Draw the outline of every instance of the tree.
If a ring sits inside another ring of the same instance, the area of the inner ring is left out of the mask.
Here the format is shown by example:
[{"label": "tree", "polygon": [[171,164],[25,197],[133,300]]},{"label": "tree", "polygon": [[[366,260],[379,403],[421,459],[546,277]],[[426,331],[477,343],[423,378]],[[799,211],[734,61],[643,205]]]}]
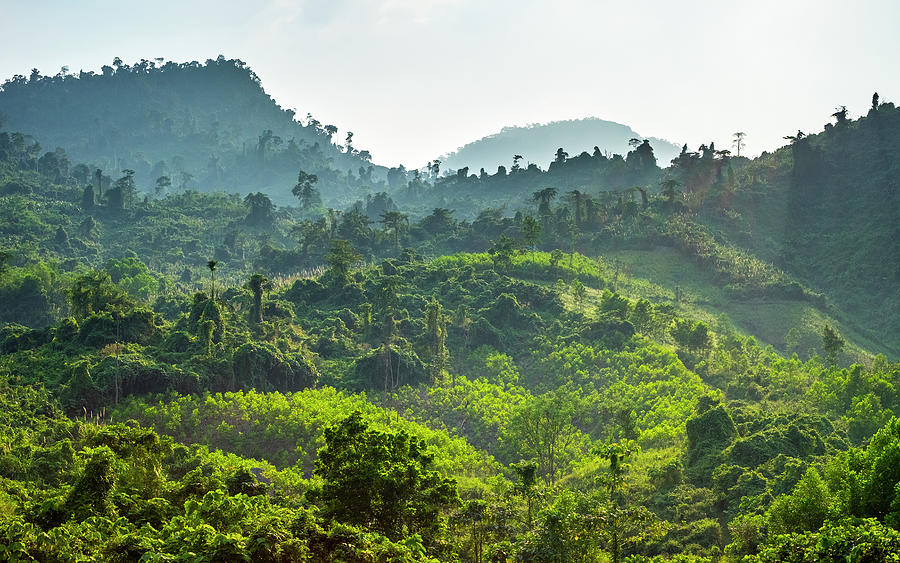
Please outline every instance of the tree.
[{"label": "tree", "polygon": [[815,468],[810,467],[794,488],[790,494],[779,496],[772,504],[768,514],[770,531],[774,535],[818,530],[829,516],[832,499],[828,488]]},{"label": "tree", "polygon": [[596,522],[611,554],[613,563],[621,561],[623,547],[628,543],[636,544],[645,539],[662,536],[665,532],[655,515],[643,506],[630,506],[625,492],[626,475],[632,466],[625,460],[638,452],[638,447],[627,440],[621,443],[610,444],[600,447],[596,453],[609,464],[607,471],[599,480],[607,490],[609,500],[606,507],[601,507],[596,518]]},{"label": "tree", "polygon": [[[352,140],[355,133],[348,131],[345,141],[346,149],[346,154],[353,154],[354,150],[352,144]],[[336,128],[335,131],[336,133]]]},{"label": "tree", "polygon": [[253,304],[250,310],[249,319],[251,323],[259,323],[263,322],[263,314],[262,299],[263,291],[270,288],[270,281],[263,275],[255,272],[249,279],[247,283],[247,287],[253,294]]},{"label": "tree", "polygon": [[207,262],[207,266],[210,271],[211,275],[211,297],[214,301],[216,297],[215,290],[215,272],[218,262],[215,260],[210,260]]},{"label": "tree", "polygon": [[521,461],[523,462],[511,464],[511,467],[515,472],[517,479],[514,488],[515,492],[523,496],[526,501],[527,509],[527,522],[529,530],[533,524],[533,504],[537,491],[537,480],[536,476],[537,468],[537,464],[531,461]]},{"label": "tree", "polygon": [[542,228],[539,222],[529,215],[523,218],[522,229],[523,242],[526,247],[531,249],[532,253],[532,262],[535,263],[535,255],[536,247],[540,239],[540,235]]},{"label": "tree", "polygon": [[95,202],[95,196],[92,184],[91,186],[89,183],[84,189],[82,196],[82,209],[86,211],[93,209]]},{"label": "tree", "polygon": [[274,206],[270,198],[261,192],[248,194],[244,199],[245,204],[249,207],[250,212],[246,220],[249,225],[262,226],[270,225],[274,220],[273,212]]},{"label": "tree", "polygon": [[835,118],[837,125],[843,125],[847,123],[848,109],[843,105],[838,107],[834,113],[830,116]]},{"label": "tree", "polygon": [[807,135],[799,129],[795,135],[787,135],[783,137],[785,140],[789,140],[792,144],[802,140]]},{"label": "tree", "polygon": [[163,196],[172,184],[171,177],[164,175],[157,178],[155,182],[155,194],[158,198]]},{"label": "tree", "polygon": [[572,207],[573,217],[576,225],[580,226],[592,220],[593,208],[593,200],[589,194],[577,190],[573,190],[566,193],[566,198]]},{"label": "tree", "polygon": [[343,239],[333,239],[330,250],[326,256],[326,262],[329,266],[330,272],[334,279],[342,283],[346,283],[350,267],[361,259],[361,255],[357,253],[349,242]]},{"label": "tree", "polygon": [[134,177],[135,171],[130,169],[126,169],[122,171],[124,175],[117,180],[116,181],[114,188],[120,192],[122,207],[123,208],[132,206],[137,193]]},{"label": "tree", "polygon": [[518,405],[513,411],[510,422],[507,427],[508,437],[519,453],[530,459],[536,460],[540,476],[549,484],[554,484],[558,475],[572,458],[571,448],[578,438],[578,432],[572,423],[580,405],[580,401],[576,393],[562,388],[541,395],[535,396]]},{"label": "tree", "polygon": [[98,190],[97,195],[98,200],[102,201],[102,169],[97,168],[94,174],[97,181],[97,186]]},{"label": "tree", "polygon": [[554,163],[560,164],[564,164],[569,155],[564,151],[562,147],[561,147],[556,151],[554,159]]},{"label": "tree", "polygon": [[580,309],[583,303],[586,296],[586,288],[582,282],[578,279],[575,279],[571,285],[573,297],[575,303]]},{"label": "tree", "polygon": [[321,206],[322,202],[319,190],[314,187],[319,178],[314,174],[309,174],[300,169],[298,176],[298,181],[292,190],[293,195],[297,197],[300,201],[302,209],[307,211],[314,208]]},{"label": "tree", "polygon": [[532,201],[538,204],[538,212],[541,217],[542,222],[546,222],[551,214],[550,203],[557,195],[557,189],[550,187],[533,192],[532,197]]},{"label": "tree", "polygon": [[826,324],[823,329],[822,338],[823,348],[825,353],[826,359],[830,365],[836,365],[839,357],[845,345],[845,341],[838,332],[833,329],[830,325]]},{"label": "tree", "polygon": [[678,189],[682,184],[678,180],[671,178],[662,181],[662,195],[666,197],[666,204],[670,207],[674,205],[676,197],[678,194]]},{"label": "tree", "polygon": [[452,216],[453,210],[442,208],[434,208],[432,214],[422,219],[419,223],[421,227],[433,235],[444,234],[449,232],[456,226],[456,221]]},{"label": "tree", "polygon": [[394,541],[419,533],[427,546],[432,544],[442,526],[441,510],[460,503],[455,480],[443,477],[432,469],[434,458],[423,441],[406,433],[383,433],[370,428],[359,411],[324,431],[325,446],[319,450],[314,473],[323,479],[322,488],[311,495],[323,508],[326,517],[377,531]]},{"label": "tree", "polygon": [[875,111],[879,110],[878,109],[879,101],[879,93],[875,92],[872,97],[872,105],[871,109]]},{"label": "tree", "polygon": [[425,317],[426,331],[425,335],[428,349],[429,361],[429,373],[431,381],[438,381],[446,367],[449,355],[446,346],[447,331],[446,327],[447,319],[442,310],[442,306],[436,299],[432,299],[426,306]]},{"label": "tree", "polygon": [[678,345],[694,352],[701,352],[709,349],[712,343],[711,337],[709,333],[708,325],[701,321],[693,322],[689,320],[675,318],[669,330],[670,334]]},{"label": "tree", "polygon": [[401,247],[400,246],[401,235],[406,232],[409,226],[409,222],[408,215],[397,211],[387,211],[381,215],[381,219],[379,222],[385,226],[385,232],[393,233],[397,248]]},{"label": "tree", "polygon": [[740,157],[740,152],[744,145],[744,138],[746,137],[746,133],[742,132],[737,132],[733,134],[734,141],[733,139],[733,145],[736,151],[736,156]]},{"label": "tree", "polygon": [[496,242],[492,241],[492,245],[488,251],[491,255],[494,263],[494,269],[500,272],[506,272],[512,265],[512,258],[517,246],[516,241],[510,237],[502,234]]},{"label": "tree", "polygon": [[93,270],[76,278],[69,293],[71,314],[77,319],[81,320],[98,313],[116,308],[122,308],[131,304],[126,292],[113,283],[108,273],[102,270]]},{"label": "tree", "polygon": [[438,179],[440,171],[441,161],[437,159],[427,164],[426,167],[429,173],[433,179]]}]

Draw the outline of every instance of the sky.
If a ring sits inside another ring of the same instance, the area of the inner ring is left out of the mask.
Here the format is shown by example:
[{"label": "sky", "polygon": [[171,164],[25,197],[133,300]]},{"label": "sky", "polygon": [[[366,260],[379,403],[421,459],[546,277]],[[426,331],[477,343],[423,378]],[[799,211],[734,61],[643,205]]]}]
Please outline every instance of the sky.
[{"label": "sky", "polygon": [[642,135],[659,137],[694,148],[713,140],[718,148],[730,147],[734,131],[746,132],[745,155],[783,146],[786,134],[820,131],[837,107],[846,104],[852,118],[866,112],[876,90],[884,101],[900,102],[900,1],[894,0],[759,0],[751,2],[556,0],[359,0],[153,1],[0,1],[0,81],[35,68],[53,75],[62,67],[97,71],[118,56],[128,63],[158,57],[179,62],[216,58],[219,54],[247,62],[261,79],[264,89],[282,106],[337,126],[341,132],[354,131],[354,146],[370,150],[376,164],[416,166],[507,126],[594,116],[628,125]]}]

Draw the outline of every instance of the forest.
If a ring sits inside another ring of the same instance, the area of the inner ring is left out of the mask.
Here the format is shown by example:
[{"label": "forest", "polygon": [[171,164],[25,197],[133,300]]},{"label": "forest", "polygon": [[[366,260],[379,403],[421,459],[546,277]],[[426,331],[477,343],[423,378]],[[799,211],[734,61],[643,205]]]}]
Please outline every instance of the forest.
[{"label": "forest", "polygon": [[200,63],[116,60],[99,73],[15,76],[0,91],[0,561],[259,561],[662,562],[891,561],[900,553],[900,360],[900,109],[874,95],[868,113],[853,120],[840,107],[820,132],[788,134],[785,147],[752,159],[741,155],[742,132],[729,150],[711,142],[660,163],[650,139],[633,138],[624,154],[557,149],[545,169],[515,153],[495,170],[447,169],[438,158],[419,168],[375,166],[370,153],[310,115],[304,120],[274,103],[245,62],[221,58]]}]

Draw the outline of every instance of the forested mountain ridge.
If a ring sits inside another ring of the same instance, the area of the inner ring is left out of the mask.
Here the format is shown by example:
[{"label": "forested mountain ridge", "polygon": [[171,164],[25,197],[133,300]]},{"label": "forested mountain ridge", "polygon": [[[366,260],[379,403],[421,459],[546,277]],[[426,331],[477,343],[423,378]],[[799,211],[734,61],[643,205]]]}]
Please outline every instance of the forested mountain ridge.
[{"label": "forested mountain ridge", "polygon": [[308,115],[303,125],[294,111],[280,107],[263,89],[257,76],[243,61],[219,59],[185,63],[142,60],[130,66],[118,59],[98,72],[68,73],[67,68],[54,76],[42,76],[35,68],[29,76],[13,76],[0,86],[0,112],[6,117],[8,129],[26,132],[50,151],[62,146],[72,159],[98,167],[115,177],[123,169],[133,169],[139,188],[152,193],[159,177],[169,178],[168,191],[191,189],[245,192],[250,188],[266,193],[281,204],[291,200],[290,188],[295,184],[299,168],[317,174],[328,201],[335,205],[354,194],[361,176],[383,175],[384,170],[372,166],[369,152],[352,147],[352,135],[338,147],[337,129]]},{"label": "forested mountain ridge", "polygon": [[[838,309],[868,331],[872,339],[896,353],[900,352],[900,214],[900,164],[895,156],[900,149],[900,111],[891,103],[881,103],[875,93],[869,113],[855,120],[849,119],[844,108],[839,108],[822,132],[814,134],[797,133],[785,137],[790,143],[771,154],[765,154],[737,170],[734,190],[700,191],[695,197],[717,199],[718,213],[704,213],[702,220],[737,245],[785,270],[813,289],[824,292]],[[690,177],[692,166],[676,161],[674,170],[681,170],[682,177]],[[689,179],[687,189],[694,187]]]},{"label": "forested mountain ridge", "polygon": [[662,139],[640,135],[626,125],[595,118],[584,118],[521,126],[504,127],[501,131],[469,143],[440,157],[445,167],[452,169],[467,167],[474,171],[483,168],[492,173],[499,165],[508,166],[513,156],[517,154],[522,156],[526,163],[534,163],[542,167],[548,166],[556,149],[561,146],[575,154],[584,151],[593,152],[595,147],[605,154],[622,153],[627,149],[629,140],[636,138],[650,140],[661,162],[667,163],[678,154],[679,146]]}]

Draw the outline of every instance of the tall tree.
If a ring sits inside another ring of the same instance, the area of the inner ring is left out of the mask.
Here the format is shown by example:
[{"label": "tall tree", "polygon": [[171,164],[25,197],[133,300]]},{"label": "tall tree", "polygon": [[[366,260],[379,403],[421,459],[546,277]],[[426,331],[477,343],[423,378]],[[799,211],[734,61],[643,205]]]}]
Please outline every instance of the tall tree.
[{"label": "tall tree", "polygon": [[426,336],[429,358],[429,369],[431,381],[439,381],[446,367],[448,359],[448,353],[446,345],[447,332],[446,328],[447,320],[440,303],[436,299],[432,299],[426,306],[425,312]]},{"label": "tall tree", "polygon": [[166,194],[168,190],[172,184],[171,177],[164,175],[157,178],[155,182],[155,195],[159,198]]},{"label": "tall tree", "polygon": [[572,448],[578,438],[578,432],[572,422],[581,405],[577,393],[562,388],[541,395],[535,396],[519,404],[513,411],[508,428],[509,438],[524,457],[536,460],[540,474],[549,485],[554,484],[560,473],[573,458]]},{"label": "tall tree", "polygon": [[256,226],[270,226],[274,220],[273,212],[275,207],[270,198],[261,192],[248,194],[243,200],[249,209],[250,213],[246,220],[248,224]]},{"label": "tall tree", "polygon": [[833,329],[830,325],[826,324],[823,329],[822,337],[823,347],[827,360],[830,365],[836,365],[839,357],[845,345],[845,341],[837,331]]},{"label": "tall tree", "polygon": [[97,181],[97,190],[98,188],[97,196],[98,200],[102,201],[102,195],[103,197],[102,188],[102,170],[98,168],[95,171],[94,175]]},{"label": "tall tree", "polygon": [[397,211],[387,211],[381,215],[381,219],[379,222],[385,226],[385,232],[393,234],[397,248],[401,246],[401,236],[405,233],[409,226],[409,222],[408,215]]},{"label": "tall tree", "polygon": [[248,279],[247,286],[251,291],[253,295],[253,304],[250,310],[249,319],[251,323],[263,323],[263,311],[262,300],[263,292],[270,287],[270,282],[265,276],[259,273],[255,273]]},{"label": "tall tree", "polygon": [[746,133],[742,132],[737,132],[733,134],[733,145],[736,151],[736,156],[740,157],[740,152],[744,145],[744,138],[746,137]]},{"label": "tall tree", "polygon": [[326,260],[333,278],[342,284],[347,282],[350,267],[361,259],[361,255],[356,252],[347,240],[339,239],[332,240],[331,248],[326,256]]},{"label": "tall tree", "polygon": [[550,206],[551,201],[555,198],[558,192],[556,188],[550,187],[533,192],[532,197],[532,201],[538,204],[538,212],[543,222],[546,222],[552,214]]},{"label": "tall tree", "polygon": [[460,503],[455,481],[444,477],[433,469],[434,458],[423,441],[404,432],[389,434],[371,430],[360,412],[355,412],[341,422],[325,430],[325,446],[319,450],[315,465],[315,472],[322,480],[322,488],[311,495],[322,503],[326,516],[342,522],[369,527],[395,542],[418,533],[426,545],[432,545],[441,527],[441,510]]},{"label": "tall tree", "polygon": [[211,297],[214,301],[216,299],[215,284],[215,271],[217,267],[218,262],[215,260],[210,260],[207,262],[207,266],[210,271],[211,275]]},{"label": "tall tree", "polygon": [[526,247],[531,249],[532,255],[532,262],[535,263],[535,257],[536,247],[539,241],[542,228],[539,222],[529,215],[528,215],[523,218],[522,225],[522,230],[523,242]]},{"label": "tall tree", "polygon": [[299,199],[301,204],[301,208],[306,211],[321,206],[322,202],[319,190],[314,186],[318,181],[318,176],[314,174],[310,174],[300,169],[297,183],[292,190],[293,195]]}]

